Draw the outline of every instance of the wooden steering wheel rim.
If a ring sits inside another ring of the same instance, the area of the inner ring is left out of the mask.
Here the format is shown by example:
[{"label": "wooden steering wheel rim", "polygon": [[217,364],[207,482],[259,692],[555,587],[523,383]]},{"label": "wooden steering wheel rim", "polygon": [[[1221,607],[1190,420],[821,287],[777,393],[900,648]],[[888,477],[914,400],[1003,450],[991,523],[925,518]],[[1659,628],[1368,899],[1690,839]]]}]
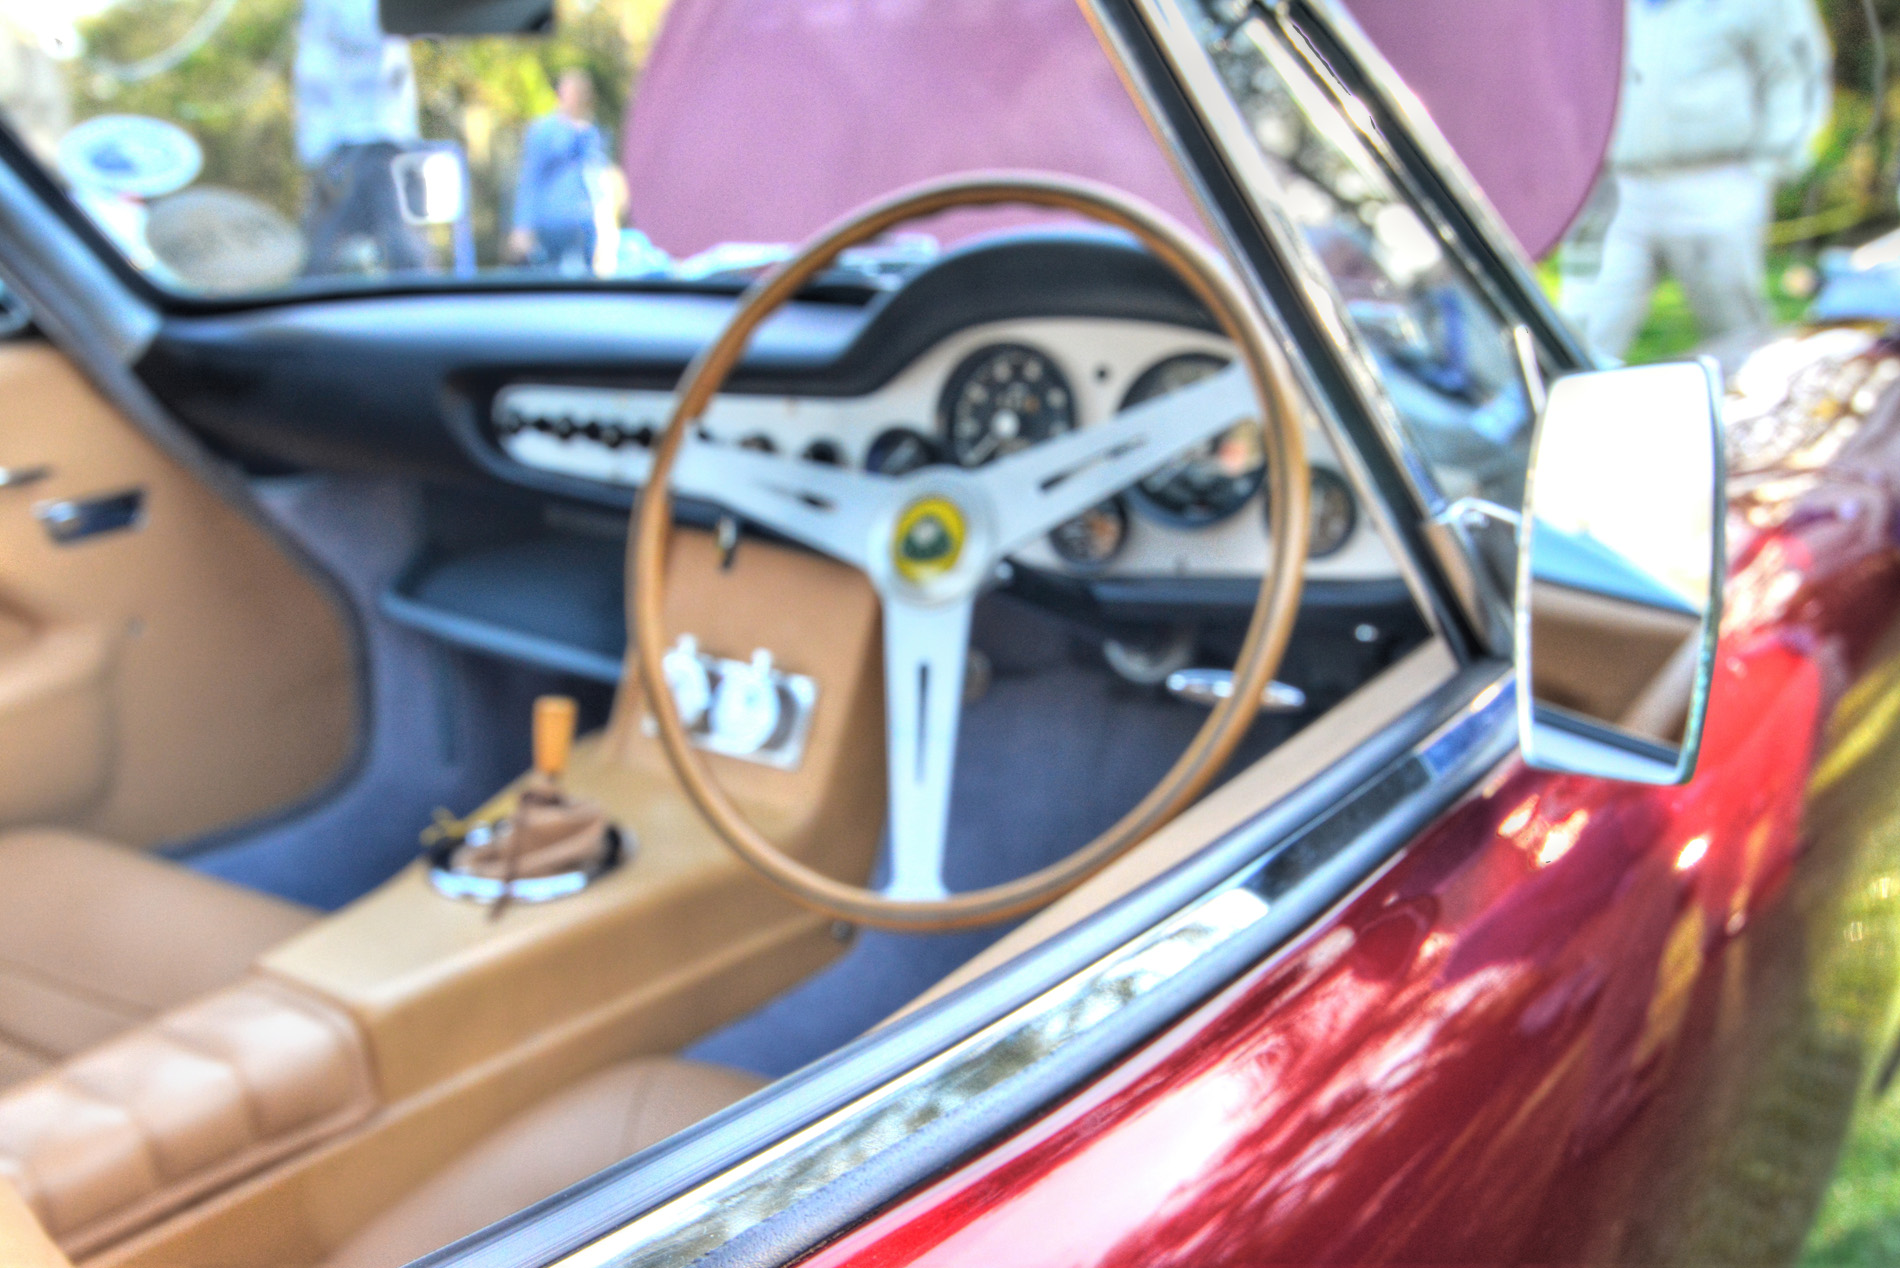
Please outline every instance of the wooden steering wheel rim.
[{"label": "wooden steering wheel rim", "polygon": [[[843,218],[749,288],[719,337],[696,356],[684,373],[671,417],[655,448],[650,475],[637,505],[629,554],[631,625],[639,675],[662,745],[691,800],[738,855],[794,900],[841,920],[883,928],[927,931],[986,924],[1017,916],[1047,904],[1156,831],[1190,804],[1225,765],[1247,730],[1281,661],[1297,617],[1307,548],[1309,475],[1295,391],[1267,330],[1222,262],[1160,211],[1104,185],[1041,174],[1001,172],[959,176],[910,187]],[[755,329],[843,251],[908,221],[958,207],[1016,205],[1076,213],[1130,232],[1174,272],[1206,306],[1244,364],[1263,414],[1270,501],[1270,561],[1234,671],[1234,691],[1214,707],[1198,733],[1156,786],[1106,832],[1057,862],[1016,880],[939,899],[898,899],[824,876],[782,852],[747,820],[718,783],[686,733],[663,671],[665,568],[673,517],[669,480],[689,425],[695,424],[739,361]]]}]

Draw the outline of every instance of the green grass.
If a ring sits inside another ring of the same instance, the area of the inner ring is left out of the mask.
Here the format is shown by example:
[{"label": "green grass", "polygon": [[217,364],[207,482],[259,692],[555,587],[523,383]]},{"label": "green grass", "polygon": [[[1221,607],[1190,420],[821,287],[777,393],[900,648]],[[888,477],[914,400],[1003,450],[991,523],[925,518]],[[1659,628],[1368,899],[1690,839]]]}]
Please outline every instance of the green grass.
[{"label": "green grass", "polygon": [[1839,1166],[1801,1261],[1803,1268],[1887,1268],[1900,1263],[1900,1094],[1864,1103],[1849,1133]]}]

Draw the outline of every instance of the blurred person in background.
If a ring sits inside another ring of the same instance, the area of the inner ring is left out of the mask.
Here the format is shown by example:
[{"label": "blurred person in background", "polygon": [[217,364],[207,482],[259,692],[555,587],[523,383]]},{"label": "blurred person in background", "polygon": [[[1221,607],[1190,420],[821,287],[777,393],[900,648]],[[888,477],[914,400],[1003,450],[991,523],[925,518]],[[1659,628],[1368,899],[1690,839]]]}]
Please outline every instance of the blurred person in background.
[{"label": "blurred person in background", "polygon": [[1696,319],[1703,344],[1730,369],[1772,328],[1765,269],[1766,235],[1775,183],[1798,178],[1811,163],[1812,146],[1829,114],[1831,50],[1813,0],[1629,0],[1622,96],[1607,166],[1614,201],[1594,278],[1566,277],[1564,303],[1597,351],[1621,359],[1642,327],[1659,274],[1665,270],[1679,281]]},{"label": "blurred person in background", "polygon": [[311,177],[305,223],[309,274],[361,273],[374,274],[422,269],[428,264],[427,244],[420,231],[402,218],[391,162],[419,134],[416,84],[407,41],[385,35],[379,23],[378,0],[304,0],[293,73],[297,158]]},{"label": "blurred person in background", "polygon": [[557,108],[530,123],[523,140],[508,246],[514,260],[574,277],[594,273],[604,211],[613,201],[605,137],[594,119],[596,92],[586,71],[572,67],[561,74],[556,87]]}]

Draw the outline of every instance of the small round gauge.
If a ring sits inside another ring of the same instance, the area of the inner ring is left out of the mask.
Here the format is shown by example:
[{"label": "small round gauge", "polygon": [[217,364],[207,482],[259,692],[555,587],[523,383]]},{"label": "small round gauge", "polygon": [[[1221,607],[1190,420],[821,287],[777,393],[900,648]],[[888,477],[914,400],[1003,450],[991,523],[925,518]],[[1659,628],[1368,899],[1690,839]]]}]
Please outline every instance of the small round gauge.
[{"label": "small round gauge", "polygon": [[[1244,422],[1185,453],[1138,483],[1134,489],[1136,502],[1161,521],[1188,527],[1201,527],[1235,514],[1260,488],[1266,471],[1264,442],[1257,422]],[[1227,367],[1228,359],[1206,353],[1187,353],[1165,359],[1143,372],[1129,388],[1120,406],[1123,410],[1184,388]]]},{"label": "small round gauge", "polygon": [[1356,525],[1356,505],[1349,486],[1339,474],[1327,468],[1316,466],[1311,469],[1309,557],[1321,558],[1335,553],[1343,547],[1351,536]]},{"label": "small round gauge", "polygon": [[941,461],[939,446],[935,440],[921,432],[907,427],[892,427],[879,434],[872,442],[866,454],[865,469],[875,474],[899,476]]},{"label": "small round gauge", "polygon": [[1112,498],[1097,505],[1052,530],[1048,536],[1051,547],[1062,560],[1079,568],[1091,569],[1103,566],[1118,554],[1126,539],[1129,525],[1126,509],[1119,498]]},{"label": "small round gauge", "polygon": [[959,465],[972,468],[1052,436],[1072,430],[1076,425],[1075,399],[1066,378],[1050,358],[1034,348],[1016,344],[995,344],[978,350],[960,362],[947,381],[939,407],[940,422],[952,457]]}]

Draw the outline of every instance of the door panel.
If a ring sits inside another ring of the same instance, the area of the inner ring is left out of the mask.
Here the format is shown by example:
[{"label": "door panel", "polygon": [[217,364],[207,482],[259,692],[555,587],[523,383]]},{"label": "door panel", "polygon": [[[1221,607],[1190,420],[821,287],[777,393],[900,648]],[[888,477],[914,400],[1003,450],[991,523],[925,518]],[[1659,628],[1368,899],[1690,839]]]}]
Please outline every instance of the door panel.
[{"label": "door panel", "polygon": [[[64,357],[43,343],[0,344],[0,469],[44,475],[0,487],[0,828],[25,823],[60,823],[140,845],[183,838],[269,811],[313,792],[335,774],[349,753],[356,725],[352,657],[346,624],[325,592],[262,531],[157,448],[95,392]],[[84,533],[86,509],[137,492],[139,513],[124,527],[108,521]]]}]

